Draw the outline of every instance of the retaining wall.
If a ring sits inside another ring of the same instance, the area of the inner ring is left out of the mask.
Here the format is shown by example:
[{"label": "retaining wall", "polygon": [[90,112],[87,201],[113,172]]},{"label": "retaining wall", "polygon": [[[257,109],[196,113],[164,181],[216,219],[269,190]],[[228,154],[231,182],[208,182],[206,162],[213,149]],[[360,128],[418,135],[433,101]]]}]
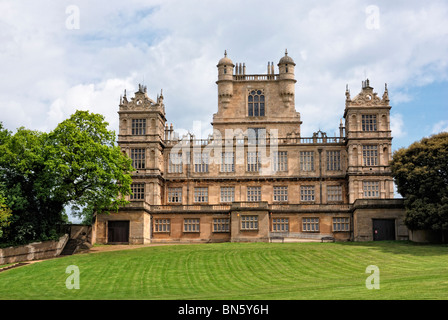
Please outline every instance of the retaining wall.
[{"label": "retaining wall", "polygon": [[15,247],[11,247],[0,249],[0,265],[25,261],[38,260],[50,258],[55,257],[59,255],[63,249],[69,238],[69,234],[66,234],[57,241],[53,241],[37,242],[28,244],[23,246]]}]

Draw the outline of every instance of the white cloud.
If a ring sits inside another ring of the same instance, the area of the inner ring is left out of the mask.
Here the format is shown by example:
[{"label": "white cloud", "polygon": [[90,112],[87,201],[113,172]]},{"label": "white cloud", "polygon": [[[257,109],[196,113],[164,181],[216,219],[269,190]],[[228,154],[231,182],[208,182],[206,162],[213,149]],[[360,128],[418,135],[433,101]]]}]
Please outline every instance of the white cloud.
[{"label": "white cloud", "polygon": [[[48,130],[79,107],[86,107],[95,112],[103,113],[113,127],[117,122],[118,100],[124,89],[130,90],[144,80],[152,99],[163,87],[168,121],[173,122],[175,127],[191,128],[195,120],[209,124],[217,108],[216,65],[226,48],[233,62],[245,62],[249,73],[265,73],[267,61],[273,61],[276,66],[286,47],[296,63],[296,108],[302,115],[302,133],[307,136],[320,129],[331,135],[338,132],[339,120],[343,115],[345,99],[345,85],[349,84],[353,97],[361,90],[361,82],[367,76],[380,96],[387,81],[393,105],[391,123],[394,136],[405,135],[402,110],[393,111],[400,103],[412,101],[412,87],[426,85],[434,81],[447,79],[448,33],[448,3],[441,1],[420,2],[415,0],[400,3],[380,2],[378,6],[380,17],[379,29],[366,29],[366,7],[371,3],[352,0],[314,2],[282,1],[207,1],[152,1],[134,0],[125,2],[112,0],[106,4],[83,0],[62,2],[45,1],[25,2],[5,0],[0,5],[3,14],[0,18],[0,63],[3,67],[0,82],[0,120],[10,129],[23,125],[35,129]],[[78,5],[80,10],[80,30],[65,29],[65,7],[72,4]]]},{"label": "white cloud", "polygon": [[66,93],[53,101],[47,114],[47,128],[54,128],[60,122],[67,118],[77,110],[87,110],[94,113],[98,113],[104,115],[109,125],[110,129],[115,130],[118,134],[118,118],[117,113],[119,102],[119,98],[123,93],[123,88],[133,89],[135,87],[134,82],[136,80],[133,76],[126,79],[108,79],[97,84],[85,84],[73,86],[64,92]]},{"label": "white cloud", "polygon": [[390,116],[390,125],[391,131],[392,136],[396,138],[400,138],[404,137],[407,133],[405,131],[405,127],[402,114],[398,113],[392,113]]},{"label": "white cloud", "polygon": [[443,132],[448,132],[448,120],[442,120],[433,125],[432,130],[432,134],[437,134]]},{"label": "white cloud", "polygon": [[403,92],[397,91],[399,92],[394,92],[393,96],[391,97],[392,101],[393,104],[397,104],[409,102],[413,99],[411,94],[404,92]]}]

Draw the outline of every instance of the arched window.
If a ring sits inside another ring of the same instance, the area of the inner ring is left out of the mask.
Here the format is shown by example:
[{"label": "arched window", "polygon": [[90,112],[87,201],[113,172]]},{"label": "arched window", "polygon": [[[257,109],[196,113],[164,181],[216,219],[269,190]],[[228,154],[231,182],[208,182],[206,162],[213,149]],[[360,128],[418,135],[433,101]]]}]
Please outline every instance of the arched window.
[{"label": "arched window", "polygon": [[265,116],[265,100],[264,93],[260,90],[253,90],[249,92],[248,101],[248,116],[252,117],[253,116]]}]

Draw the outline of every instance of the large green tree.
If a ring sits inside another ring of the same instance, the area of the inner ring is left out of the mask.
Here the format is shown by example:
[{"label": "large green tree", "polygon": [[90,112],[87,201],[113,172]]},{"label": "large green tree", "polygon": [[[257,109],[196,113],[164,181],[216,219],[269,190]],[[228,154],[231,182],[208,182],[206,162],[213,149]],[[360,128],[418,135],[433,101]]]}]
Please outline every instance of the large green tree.
[{"label": "large green tree", "polygon": [[11,213],[11,209],[5,204],[6,200],[6,199],[1,193],[0,196],[0,238],[2,238],[3,234],[3,229],[9,226],[10,222],[9,220],[12,215]]},{"label": "large green tree", "polygon": [[405,199],[404,201],[407,213],[405,222],[408,227],[413,230],[427,230],[448,231],[448,132],[443,132],[414,143],[407,148],[400,149],[394,153],[392,164],[392,170],[398,191]]},{"label": "large green tree", "polygon": [[[10,222],[11,214],[11,210],[6,204],[7,200],[4,195],[6,191],[6,189],[4,185],[0,179],[0,238],[4,237],[3,236],[3,229],[9,226]],[[6,142],[7,139],[9,139],[11,133],[7,130],[3,128],[3,125],[0,121],[0,145],[1,145]]]},{"label": "large green tree", "polygon": [[95,212],[109,212],[127,203],[124,197],[130,193],[131,175],[131,160],[121,152],[115,141],[115,132],[107,129],[108,124],[102,115],[90,113],[86,111],[78,111],[68,119],[59,124],[52,132],[45,133],[19,128],[15,134],[0,129],[0,177],[6,191],[6,203],[12,211],[9,227],[4,230],[10,242],[21,243],[37,239],[42,240],[56,236],[60,226],[66,222],[65,208],[71,207],[72,213],[79,216],[86,222],[90,222]]}]

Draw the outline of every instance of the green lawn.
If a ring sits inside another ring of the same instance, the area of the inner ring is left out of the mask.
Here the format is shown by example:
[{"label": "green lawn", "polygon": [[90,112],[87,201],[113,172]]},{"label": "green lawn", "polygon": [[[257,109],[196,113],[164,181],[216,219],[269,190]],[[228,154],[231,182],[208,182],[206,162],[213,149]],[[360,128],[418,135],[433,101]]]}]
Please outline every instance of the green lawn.
[{"label": "green lawn", "polygon": [[[369,243],[233,243],[157,246],[130,250],[76,255],[49,260],[13,269],[0,273],[0,299],[221,299],[249,299],[253,300],[296,299],[448,299],[448,246],[436,245],[418,245],[406,242],[371,242]],[[365,283],[368,276],[365,268],[370,265],[376,265],[380,271],[380,289],[367,290]],[[70,275],[65,272],[68,265],[76,265],[80,271],[80,289],[66,289],[66,280]]]}]

